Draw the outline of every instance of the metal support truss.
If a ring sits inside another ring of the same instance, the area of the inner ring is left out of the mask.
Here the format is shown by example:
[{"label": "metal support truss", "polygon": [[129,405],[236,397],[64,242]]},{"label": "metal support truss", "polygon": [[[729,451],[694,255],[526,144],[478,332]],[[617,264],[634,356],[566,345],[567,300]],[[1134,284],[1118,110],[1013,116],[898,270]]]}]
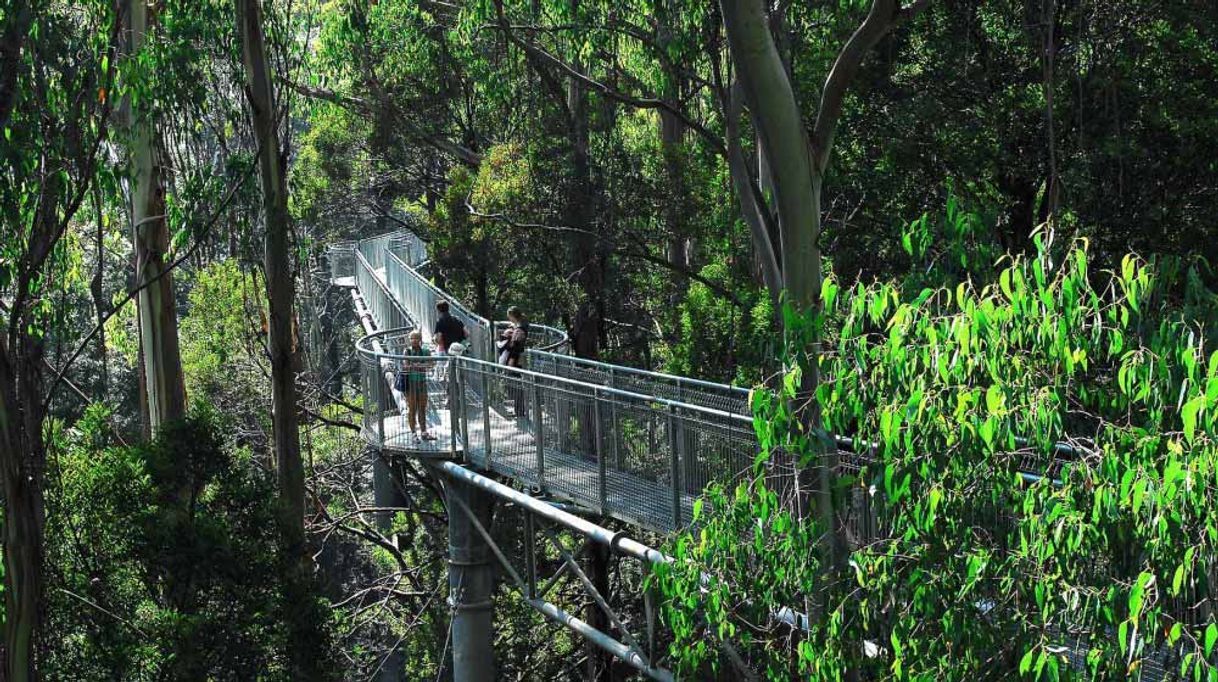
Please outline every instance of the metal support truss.
[{"label": "metal support truss", "polygon": [[[527,557],[528,574],[522,575],[508,558],[508,554],[495,539],[487,527],[485,515],[479,515],[462,494],[450,496],[450,523],[468,524],[499,563],[501,569],[526,603],[547,618],[568,628],[602,650],[637,670],[650,679],[668,682],[674,679],[671,672],[657,666],[629,630],[624,621],[610,605],[578,563],[578,552],[572,552],[553,531],[537,522],[552,523],[583,535],[589,543],[599,543],[621,555],[640,560],[645,564],[665,559],[659,552],[586,520],[558,509],[452,462],[443,461],[428,465],[437,477],[445,480],[446,489],[453,485],[477,489],[514,505],[526,514],[526,545],[531,555],[537,548],[534,541],[536,527],[563,559],[555,574],[545,586],[538,588],[535,557]],[[546,595],[563,576],[573,576],[582,590],[606,615],[615,633],[620,633],[620,640],[612,633],[602,631],[546,599]],[[458,514],[462,516],[459,522],[454,518]]]}]

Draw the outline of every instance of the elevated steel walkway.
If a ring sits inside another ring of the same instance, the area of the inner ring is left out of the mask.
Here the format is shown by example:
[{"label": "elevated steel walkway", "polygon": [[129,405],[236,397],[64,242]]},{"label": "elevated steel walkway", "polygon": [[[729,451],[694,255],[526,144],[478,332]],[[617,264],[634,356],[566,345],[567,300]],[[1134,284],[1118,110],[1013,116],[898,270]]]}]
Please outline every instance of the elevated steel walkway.
[{"label": "elevated steel walkway", "polygon": [[[330,248],[331,284],[349,289],[365,335],[357,344],[363,405],[362,438],[379,453],[374,465],[376,494],[392,496],[389,482],[395,457],[419,460],[443,487],[449,522],[449,569],[453,678],[459,682],[494,680],[492,596],[497,575],[518,590],[524,603],[583,638],[603,654],[655,680],[674,679],[660,664],[654,636],[658,607],[645,591],[645,622],[619,616],[607,591],[609,554],[640,562],[643,573],[669,557],[583,516],[609,517],[661,534],[676,531],[691,523],[693,503],[711,481],[730,479],[750,469],[757,449],[746,389],[567,356],[567,337],[561,330],[532,323],[524,369],[497,365],[495,342],[504,325],[479,316],[435,286],[417,270],[427,260],[424,244],[411,232],[401,231]],[[405,355],[411,331],[418,330],[429,343],[436,319],[435,302],[448,300],[451,313],[466,325],[468,351],[460,357],[438,355],[422,358]],[[426,377],[426,428],[435,439],[423,440],[409,430],[407,401],[394,380],[403,369]],[[496,505],[521,514],[525,544],[515,562],[490,531],[492,510]],[[559,581],[576,581],[591,610],[585,621],[546,598]],[[563,560],[548,579],[538,569],[547,551],[557,551]],[[582,538],[582,547],[568,547],[553,528]],[[490,473],[508,478],[514,487],[497,482]],[[571,503],[572,514],[554,502]],[[650,637],[630,632],[643,626]]]},{"label": "elevated steel walkway", "polygon": [[[498,473],[554,498],[569,501],[593,513],[625,521],[655,532],[673,532],[691,522],[693,501],[712,480],[727,480],[748,470],[757,451],[746,389],[565,356],[566,334],[551,327],[531,323],[525,370],[495,365],[495,341],[502,326],[477,315],[432,284],[415,269],[426,259],[423,243],[410,232],[395,232],[330,250],[333,282],[355,286],[357,311],[378,330],[357,344],[365,399],[363,435],[372,446],[404,456],[458,458],[477,469]],[[451,313],[466,324],[468,351],[460,358],[437,356],[422,360],[403,356],[409,330],[420,329],[428,342],[436,319],[435,302],[448,300]],[[429,386],[428,423],[436,441],[419,441],[407,428],[404,396],[393,388],[393,377],[408,364],[426,368]]]}]

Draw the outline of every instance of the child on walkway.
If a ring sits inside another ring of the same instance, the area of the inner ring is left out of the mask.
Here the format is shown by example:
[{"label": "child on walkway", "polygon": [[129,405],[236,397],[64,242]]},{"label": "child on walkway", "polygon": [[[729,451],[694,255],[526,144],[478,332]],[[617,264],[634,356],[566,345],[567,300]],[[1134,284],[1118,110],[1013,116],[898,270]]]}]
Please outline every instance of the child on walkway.
[{"label": "child on walkway", "polygon": [[405,394],[408,412],[407,419],[414,440],[432,441],[436,438],[427,431],[428,385],[427,377],[428,363],[408,359],[430,357],[430,351],[422,345],[422,333],[416,330],[409,334],[410,345],[405,349],[402,370],[405,376]]}]

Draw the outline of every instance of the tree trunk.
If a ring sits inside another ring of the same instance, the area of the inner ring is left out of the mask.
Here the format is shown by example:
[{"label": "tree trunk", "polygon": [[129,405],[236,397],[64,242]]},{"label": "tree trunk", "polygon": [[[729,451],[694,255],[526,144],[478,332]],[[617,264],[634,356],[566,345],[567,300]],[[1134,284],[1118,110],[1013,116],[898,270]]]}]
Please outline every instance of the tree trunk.
[{"label": "tree trunk", "polygon": [[316,640],[318,623],[310,622],[307,557],[304,524],[305,500],[305,474],[301,455],[295,380],[294,303],[295,290],[289,234],[285,158],[281,153],[270,63],[267,55],[258,0],[236,0],[237,19],[247,82],[247,94],[255,136],[259,149],[260,180],[265,218],[265,245],[264,268],[269,311],[268,338],[272,376],[273,428],[275,459],[280,499],[280,525],[288,574],[284,592],[285,618],[290,634],[289,654],[293,679],[315,679],[318,675],[315,667],[319,652],[312,645]]},{"label": "tree trunk", "polygon": [[[153,120],[138,113],[129,98],[125,103],[130,127],[131,200],[132,232],[135,259],[136,285],[144,287],[137,296],[140,351],[144,365],[149,435],[154,435],[164,423],[184,417],[186,405],[184,382],[180,354],[172,273],[166,272],[166,258],[169,242],[162,168],[158,139]],[[148,29],[148,8],[144,0],[128,0],[127,13],[130,18],[128,58],[134,58],[146,40]]]},{"label": "tree trunk", "polygon": [[0,459],[5,506],[4,535],[5,601],[5,645],[4,678],[16,682],[37,679],[36,652],[42,617],[45,510],[42,483],[45,472],[45,450],[42,438],[41,342],[19,331],[18,345],[12,352],[0,341]]},{"label": "tree trunk", "polygon": [[[566,224],[578,229],[572,236],[572,266],[578,274],[577,279],[583,295],[573,322],[573,346],[577,357],[594,359],[599,357],[600,334],[603,321],[604,299],[604,253],[591,218],[594,201],[589,153],[589,130],[587,98],[584,86],[575,79],[570,79],[568,86],[567,108],[569,113],[572,181],[566,208]],[[574,68],[582,71],[582,65],[577,61]]]},{"label": "tree trunk", "polygon": [[[780,237],[782,285],[790,304],[801,314],[814,314],[819,306],[821,272],[819,247],[821,175],[813,163],[810,145],[785,67],[776,48],[760,0],[720,0],[730,49],[766,162]],[[813,454],[797,471],[793,501],[797,515],[818,518],[822,529],[821,557],[830,579],[817,608],[826,610],[843,563],[842,534],[832,495],[837,462],[836,449],[829,447]],[[816,434],[822,431],[819,406],[813,398],[818,382],[818,339],[795,337],[795,330],[785,329],[788,363],[803,370],[799,394],[793,402],[804,434]]]},{"label": "tree trunk", "polygon": [[[610,597],[610,553],[606,546],[594,543],[589,546],[587,555],[585,572],[596,590],[608,601]],[[584,645],[587,659],[585,677],[586,682],[612,682],[612,658],[602,649],[589,641]],[[594,600],[589,600],[585,610],[585,621],[598,631],[610,633],[611,623],[607,615]]]}]

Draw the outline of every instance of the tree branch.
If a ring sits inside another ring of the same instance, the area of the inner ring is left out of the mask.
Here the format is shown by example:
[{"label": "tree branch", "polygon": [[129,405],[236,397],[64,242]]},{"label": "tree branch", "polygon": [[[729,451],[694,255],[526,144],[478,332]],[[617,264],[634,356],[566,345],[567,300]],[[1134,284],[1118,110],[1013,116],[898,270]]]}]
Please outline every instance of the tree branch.
[{"label": "tree branch", "polygon": [[583,84],[587,88],[615,101],[642,109],[663,110],[678,118],[685,126],[696,132],[721,156],[726,156],[727,151],[720,136],[702,124],[692,119],[682,111],[663,100],[649,97],[638,97],[624,93],[594,79],[537,45],[522,38],[514,32],[502,14],[502,2],[496,2],[500,10],[499,28],[511,42],[517,45],[542,65],[548,65]]},{"label": "tree branch", "polygon": [[165,267],[159,274],[127,292],[124,298],[110,309],[77,347],[64,365],[59,369],[47,388],[47,395],[43,405],[45,409],[51,400],[58,385],[63,379],[66,373],[102,327],[141,291],[154,284],[178,267],[197,251],[204,242],[204,238],[221,216],[252,174],[256,166],[252,163],[239,181],[231,188],[226,196],[201,229],[201,237],[196,239],[191,248]]},{"label": "tree branch", "polygon": [[811,132],[810,141],[815,172],[823,173],[827,165],[846,93],[866,56],[879,41],[896,26],[923,11],[929,4],[930,0],[918,0],[902,10],[896,0],[873,0],[868,15],[848,40],[838,55],[826,80],[816,120]]}]

